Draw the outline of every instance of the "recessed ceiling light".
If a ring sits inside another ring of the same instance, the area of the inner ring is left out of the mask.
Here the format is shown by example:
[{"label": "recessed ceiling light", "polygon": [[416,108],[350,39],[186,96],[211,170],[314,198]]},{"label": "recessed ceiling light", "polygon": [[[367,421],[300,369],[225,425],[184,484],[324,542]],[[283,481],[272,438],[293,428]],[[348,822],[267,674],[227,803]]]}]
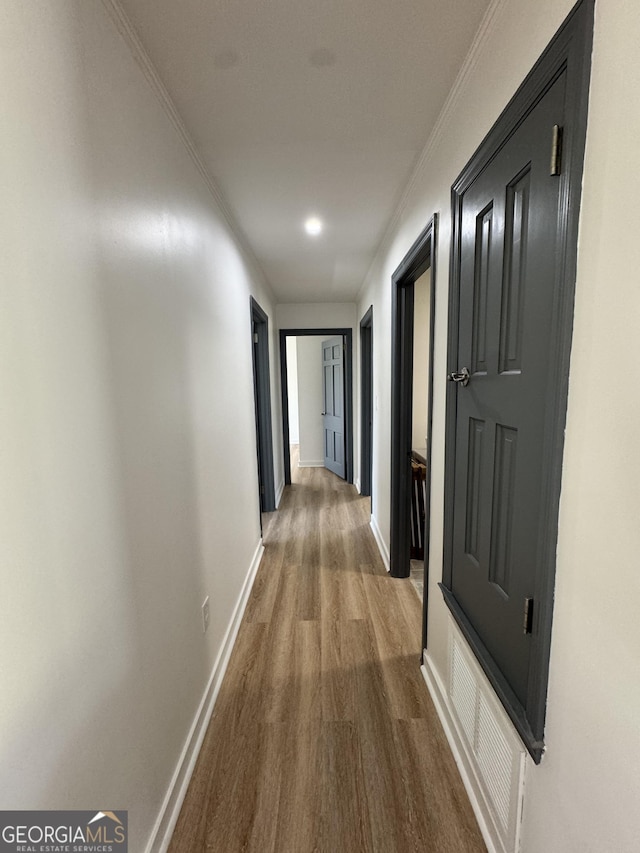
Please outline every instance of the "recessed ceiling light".
[{"label": "recessed ceiling light", "polygon": [[321,220],[317,217],[314,216],[309,218],[305,222],[304,227],[307,234],[311,236],[316,236],[320,234],[323,228],[323,224]]}]

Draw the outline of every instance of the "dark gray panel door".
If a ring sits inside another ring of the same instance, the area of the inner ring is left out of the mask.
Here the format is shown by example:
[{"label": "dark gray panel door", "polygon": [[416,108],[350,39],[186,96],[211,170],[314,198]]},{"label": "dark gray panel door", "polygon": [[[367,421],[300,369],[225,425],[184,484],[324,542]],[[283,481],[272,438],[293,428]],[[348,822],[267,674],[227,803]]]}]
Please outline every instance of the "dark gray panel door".
[{"label": "dark gray panel door", "polygon": [[345,475],[345,431],[344,408],[344,350],[342,337],[336,337],[322,342],[323,396],[323,415],[324,461],[325,467],[344,479]]},{"label": "dark gray panel door", "polygon": [[561,75],[465,193],[462,200],[458,372],[467,367],[471,378],[467,386],[459,381],[457,390],[452,569],[452,592],[521,703],[526,705],[531,645],[531,611],[527,600],[533,599],[541,529],[546,520],[541,468],[550,437],[546,433],[548,406],[557,377],[549,345],[559,273],[556,247],[561,181],[549,173],[554,125],[562,126],[565,95],[565,74]]}]

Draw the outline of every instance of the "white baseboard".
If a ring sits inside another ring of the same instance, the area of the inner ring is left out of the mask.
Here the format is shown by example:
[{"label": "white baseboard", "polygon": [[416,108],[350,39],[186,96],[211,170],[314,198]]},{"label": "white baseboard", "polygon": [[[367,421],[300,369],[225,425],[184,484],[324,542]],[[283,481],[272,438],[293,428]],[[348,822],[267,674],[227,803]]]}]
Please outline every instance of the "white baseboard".
[{"label": "white baseboard", "polygon": [[285,486],[284,478],[278,485],[276,489],[275,500],[276,508],[279,507],[283,494]]},{"label": "white baseboard", "polygon": [[312,467],[324,467],[324,460],[299,460],[298,465],[299,468]]},{"label": "white baseboard", "polygon": [[168,849],[195,766],[228,664],[246,606],[264,550],[262,540],[259,541],[215,663],[207,686],[197,711],[146,849],[146,853],[164,853]]},{"label": "white baseboard", "polygon": [[486,846],[488,853],[505,853],[505,849],[494,826],[481,786],[467,752],[465,744],[450,708],[446,689],[440,676],[425,649],[424,660],[421,670],[459,771]]},{"label": "white baseboard", "polygon": [[387,572],[390,572],[390,559],[389,552],[383,538],[374,515],[371,515],[370,525],[384,564]]}]

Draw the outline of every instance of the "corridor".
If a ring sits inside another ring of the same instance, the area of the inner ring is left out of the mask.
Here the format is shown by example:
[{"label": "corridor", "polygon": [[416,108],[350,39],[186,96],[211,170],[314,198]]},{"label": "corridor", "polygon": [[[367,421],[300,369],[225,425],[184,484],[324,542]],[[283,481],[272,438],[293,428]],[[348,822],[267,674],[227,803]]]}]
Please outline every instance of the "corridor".
[{"label": "corridor", "polygon": [[335,853],[432,851],[436,853],[473,853],[486,850],[450,751],[420,672],[421,604],[411,582],[388,577],[369,527],[369,500],[324,468],[296,469],[292,486],[287,488],[279,511],[269,516],[264,535],[266,549],[198,762],[173,837],[170,853],[257,851],[285,853]]}]

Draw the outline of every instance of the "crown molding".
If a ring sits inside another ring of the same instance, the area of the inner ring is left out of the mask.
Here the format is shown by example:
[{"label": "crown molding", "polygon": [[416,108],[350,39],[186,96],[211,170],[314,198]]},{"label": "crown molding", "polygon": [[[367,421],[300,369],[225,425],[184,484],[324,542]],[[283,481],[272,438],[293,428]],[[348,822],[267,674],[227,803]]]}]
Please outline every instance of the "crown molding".
[{"label": "crown molding", "polygon": [[509,0],[493,0],[484,15],[468,52],[423,149],[417,158],[404,189],[384,231],[356,298],[359,301],[363,295],[373,270],[390,243],[411,196],[433,153],[444,133],[469,78],[473,73],[478,63],[482,51],[492,29],[494,21],[500,13]]},{"label": "crown molding", "polygon": [[204,163],[171,97],[143,45],[137,32],[121,6],[118,0],[101,0],[120,35],[127,45],[134,59],[142,71],[147,81],[180,138],[186,150],[201,176],[225,221],[249,263],[275,304],[275,295],[246,235],[238,223],[228,203]]}]

